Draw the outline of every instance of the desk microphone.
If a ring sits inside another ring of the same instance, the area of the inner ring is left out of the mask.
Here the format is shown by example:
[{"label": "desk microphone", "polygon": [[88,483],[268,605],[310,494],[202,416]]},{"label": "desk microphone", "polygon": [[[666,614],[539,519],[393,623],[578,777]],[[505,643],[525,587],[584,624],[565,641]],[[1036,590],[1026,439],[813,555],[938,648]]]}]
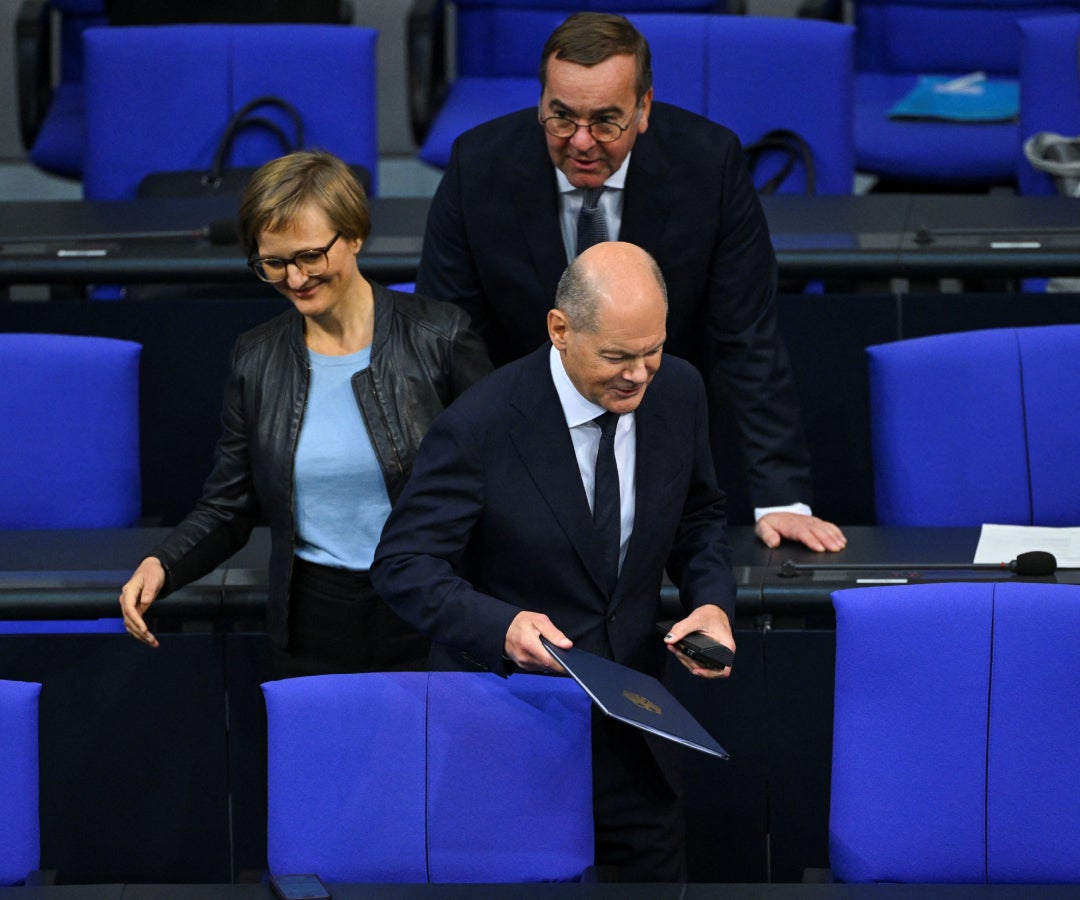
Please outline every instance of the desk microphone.
[{"label": "desk microphone", "polygon": [[956,564],[940,563],[895,565],[862,563],[843,564],[839,563],[809,564],[800,564],[791,559],[786,560],[781,566],[779,576],[787,578],[794,577],[802,572],[826,570],[884,570],[897,569],[928,570],[1008,570],[1021,576],[1045,576],[1053,574],[1057,567],[1056,557],[1048,551],[1029,551],[1020,554],[1009,563],[991,564]]}]

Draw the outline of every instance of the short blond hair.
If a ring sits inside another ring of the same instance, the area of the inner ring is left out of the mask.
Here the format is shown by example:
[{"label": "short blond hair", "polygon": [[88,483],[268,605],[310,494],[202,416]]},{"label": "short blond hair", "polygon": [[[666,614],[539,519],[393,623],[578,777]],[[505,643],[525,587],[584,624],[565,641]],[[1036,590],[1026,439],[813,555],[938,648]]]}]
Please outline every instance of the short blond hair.
[{"label": "short blond hair", "polygon": [[242,196],[238,214],[240,236],[249,253],[256,252],[258,234],[266,231],[277,232],[289,226],[303,207],[313,203],[325,213],[332,228],[346,238],[366,240],[371,230],[370,210],[364,189],[349,166],[336,156],[320,150],[303,150],[273,159],[257,169],[248,182]]}]

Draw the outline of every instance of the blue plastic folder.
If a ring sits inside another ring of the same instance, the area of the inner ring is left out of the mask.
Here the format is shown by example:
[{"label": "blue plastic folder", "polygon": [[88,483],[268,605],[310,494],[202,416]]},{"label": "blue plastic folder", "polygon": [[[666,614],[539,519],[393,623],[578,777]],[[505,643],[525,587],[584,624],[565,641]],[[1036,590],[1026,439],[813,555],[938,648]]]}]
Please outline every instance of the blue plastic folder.
[{"label": "blue plastic folder", "polygon": [[577,648],[562,650],[541,637],[546,648],[585,691],[603,713],[632,726],[723,759],[728,759],[729,755],[691,714],[657,679],[615,662]]},{"label": "blue plastic folder", "polygon": [[1001,78],[987,78],[983,73],[978,72],[963,76],[920,76],[914,88],[890,109],[889,116],[894,119],[938,120],[953,122],[988,123],[1014,121],[1019,115],[1019,85],[1016,80]]}]

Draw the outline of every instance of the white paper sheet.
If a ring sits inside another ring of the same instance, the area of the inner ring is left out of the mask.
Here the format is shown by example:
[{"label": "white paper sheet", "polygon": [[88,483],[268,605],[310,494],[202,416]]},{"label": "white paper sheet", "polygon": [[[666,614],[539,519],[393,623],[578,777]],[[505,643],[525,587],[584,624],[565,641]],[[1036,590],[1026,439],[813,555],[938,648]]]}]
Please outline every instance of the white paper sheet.
[{"label": "white paper sheet", "polygon": [[1070,527],[1017,526],[993,524],[983,524],[973,563],[990,564],[1009,563],[1021,553],[1037,550],[1052,553],[1056,559],[1058,568],[1080,568],[1080,528]]}]

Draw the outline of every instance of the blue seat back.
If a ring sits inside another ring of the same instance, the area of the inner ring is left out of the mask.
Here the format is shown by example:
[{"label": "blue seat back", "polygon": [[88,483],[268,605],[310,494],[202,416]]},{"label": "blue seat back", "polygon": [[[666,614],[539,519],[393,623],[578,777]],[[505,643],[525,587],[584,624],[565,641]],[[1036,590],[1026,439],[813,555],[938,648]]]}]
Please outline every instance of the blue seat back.
[{"label": "blue seat back", "polygon": [[880,525],[978,525],[984,522],[1056,526],[1080,524],[1080,481],[1072,475],[1080,448],[1080,375],[1072,360],[1080,350],[1080,325],[1062,325],[1014,329],[995,329],[933,336],[868,347],[876,516]]},{"label": "blue seat back", "polygon": [[[710,16],[708,26],[710,44],[706,71],[706,117],[733,129],[745,146],[759,139],[768,132],[781,129],[794,131],[805,140],[813,154],[816,194],[850,194],[854,188],[855,162],[854,133],[854,29],[847,25],[793,18],[736,16]],[[805,188],[805,170],[800,164],[780,187],[779,193],[802,193]],[[756,179],[759,185],[771,172],[766,168]]]},{"label": "blue seat back", "polygon": [[[246,103],[262,95],[276,95],[293,105],[303,117],[306,145],[333,152],[349,163],[366,166],[375,180],[377,168],[375,48],[378,34],[373,29],[342,25],[273,24],[265,25],[189,25],[117,27],[88,30],[85,36],[86,74],[87,156],[83,190],[87,199],[124,199],[134,197],[140,180],[153,171],[208,170],[229,118]],[[247,129],[234,145],[230,165],[255,166],[283,153],[280,143],[265,129]],[[258,113],[278,121],[287,134],[293,134],[288,118],[274,109]]]},{"label": "blue seat back", "polygon": [[39,808],[38,705],[41,684],[2,680],[0,684],[0,758],[3,762],[0,776],[0,886],[23,883],[29,874],[39,866],[40,842]]},{"label": "blue seat back", "polygon": [[263,688],[267,703],[269,756],[268,857],[271,872],[317,872],[324,880],[348,882],[513,882],[575,879],[592,863],[593,839],[591,782],[590,701],[570,680],[518,675],[506,680],[490,674],[439,672],[317,676],[266,683]]},{"label": "blue seat back", "polygon": [[[1020,77],[1020,142],[1042,130],[1069,136],[1080,135],[1080,80],[1077,63],[1077,48],[1080,43],[1080,14],[1068,14],[1057,16],[1041,16],[1021,19],[1019,23],[1021,38]],[[1053,194],[1057,192],[1053,177],[1034,168],[1021,154],[1018,163],[1017,183],[1022,194]]]},{"label": "blue seat back", "polygon": [[139,344],[119,339],[65,335],[4,333],[0,337],[0,416],[5,435],[0,448],[0,529],[128,527],[136,523],[142,510],[139,453]]},{"label": "blue seat back", "polygon": [[[639,12],[622,7],[650,44],[656,99],[680,106],[732,128],[744,144],[758,140],[767,131],[783,128],[802,134],[814,154],[818,193],[851,193],[854,178],[853,73],[853,30],[850,26],[806,20],[680,12]],[[484,7],[473,11],[488,25],[487,30],[473,28],[470,46],[486,47],[475,64],[458,65],[460,72],[418,155],[427,162],[440,167],[447,165],[453,140],[467,129],[497,116],[538,103],[540,92],[537,71],[544,41],[570,10],[561,8]],[[806,184],[801,164],[781,188],[781,192],[801,192]],[[767,164],[759,184],[770,174]]]},{"label": "blue seat back", "polygon": [[456,0],[456,67],[459,76],[498,77],[530,77],[535,83],[542,49],[548,36],[570,14],[581,11],[617,13],[627,15],[644,12],[709,12],[715,8],[715,0]]},{"label": "blue seat back", "polygon": [[916,183],[968,185],[1008,184],[1015,176],[1021,152],[1017,122],[965,123],[889,119],[889,110],[915,86],[918,75],[960,75],[982,70],[992,77],[1016,79],[1019,75],[1021,42],[1018,22],[1023,16],[1052,14],[1080,9],[1080,0],[859,0],[854,6],[856,33],[856,104],[855,108],[857,165],[860,171]]},{"label": "blue seat back", "polygon": [[1067,700],[1080,682],[1080,660],[1073,642],[1080,623],[1080,587],[1071,585],[983,582],[858,588],[834,592],[837,634],[830,828],[830,865],[839,880],[854,882],[976,883],[981,882],[1080,882],[1080,801],[1080,706]]}]

